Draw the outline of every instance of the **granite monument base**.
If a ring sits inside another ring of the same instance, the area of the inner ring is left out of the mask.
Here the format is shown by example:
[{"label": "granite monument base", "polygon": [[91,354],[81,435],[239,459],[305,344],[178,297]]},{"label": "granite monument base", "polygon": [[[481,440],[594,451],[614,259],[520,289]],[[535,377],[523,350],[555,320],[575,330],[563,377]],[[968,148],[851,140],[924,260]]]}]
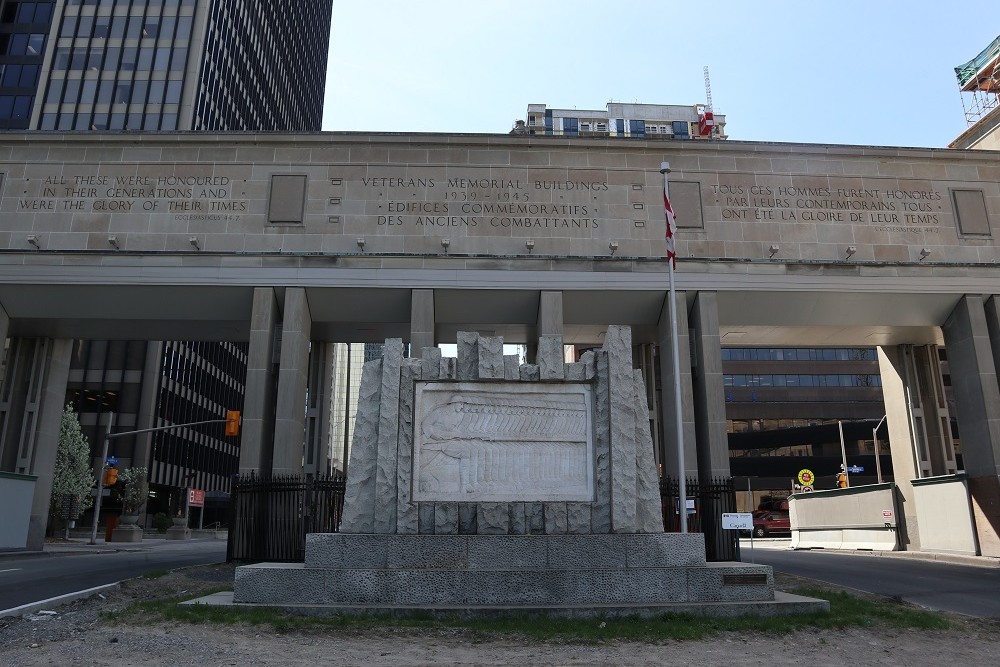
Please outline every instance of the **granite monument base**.
[{"label": "granite monument base", "polygon": [[410,611],[486,616],[499,612],[526,612],[562,616],[656,615],[673,611],[720,615],[828,610],[825,601],[798,599],[790,606],[775,596],[771,567],[736,563],[705,563],[703,534],[658,534],[588,535],[407,535],[385,534],[309,534],[304,564],[267,563],[237,567],[233,603],[278,606],[316,613],[404,613]]}]

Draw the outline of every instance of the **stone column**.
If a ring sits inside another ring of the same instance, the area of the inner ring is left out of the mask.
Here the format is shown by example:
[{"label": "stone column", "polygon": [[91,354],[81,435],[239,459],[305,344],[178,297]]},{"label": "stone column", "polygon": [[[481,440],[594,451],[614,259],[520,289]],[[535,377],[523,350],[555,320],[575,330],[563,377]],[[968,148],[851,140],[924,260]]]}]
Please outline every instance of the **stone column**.
[{"label": "stone column", "polygon": [[[664,475],[676,478],[678,473],[673,364],[671,343],[669,301],[667,296],[664,300],[659,319],[657,343],[659,347],[661,391],[659,410],[662,427],[662,450],[656,454]],[[678,343],[680,355],[680,379],[685,468],[684,476],[696,476],[698,471],[690,356],[689,352],[688,317],[685,293],[679,291],[676,295],[677,313]]]},{"label": "stone column", "polygon": [[35,378],[38,383],[36,420],[32,422],[26,419],[21,428],[33,429],[33,433],[23,430],[23,437],[33,439],[33,450],[30,466],[25,472],[37,476],[35,484],[26,548],[39,551],[43,549],[53,482],[55,462],[73,345],[72,339],[50,340],[44,363],[40,369],[42,375]]},{"label": "stone column", "polygon": [[561,291],[542,291],[540,294],[539,307],[537,319],[538,337],[545,336],[563,336],[564,330],[563,307],[563,296]]},{"label": "stone column", "polygon": [[897,517],[900,548],[904,550],[919,550],[919,526],[915,498],[911,480],[919,478],[920,467],[913,440],[911,414],[908,396],[906,359],[900,347],[879,347],[878,357],[886,419],[886,429],[893,469],[893,478],[899,493],[898,497],[901,507],[897,509],[901,516]]},{"label": "stone column", "polygon": [[269,475],[271,471],[273,451],[275,376],[275,336],[278,329],[278,307],[273,287],[261,287],[254,290],[250,337],[248,349],[247,372],[242,421],[242,432],[240,454],[240,474],[256,473],[262,475]]},{"label": "stone column", "polygon": [[431,348],[435,346],[435,322],[434,291],[427,289],[417,289],[411,291],[410,348],[410,358],[419,358],[423,357],[423,348]]},{"label": "stone column", "polygon": [[9,317],[5,309],[0,304],[0,368],[3,365],[6,348],[5,342],[7,337],[9,326]]},{"label": "stone column", "polygon": [[539,363],[539,350],[536,343],[544,336],[557,336],[562,340],[564,331],[563,300],[561,291],[540,291],[539,304],[536,320],[536,336],[526,345],[526,359],[535,364]]},{"label": "stone column", "polygon": [[281,348],[278,375],[278,386],[275,406],[274,447],[272,469],[273,474],[301,474],[303,470],[305,405],[308,375],[309,343],[312,323],[305,288],[286,288],[282,326]]},{"label": "stone column", "polygon": [[328,467],[330,444],[330,427],[331,399],[333,384],[334,344],[330,343],[314,341],[311,346],[309,361],[309,378],[308,403],[306,417],[306,440],[305,473],[315,475],[326,475]]},{"label": "stone column", "polygon": [[1000,348],[1000,316],[996,297],[990,298],[988,309],[980,296],[965,295],[958,304],[943,327],[962,446],[964,466],[967,476],[982,556],[1000,556],[1000,388],[997,381],[996,358],[993,351]]},{"label": "stone column", "polygon": [[719,330],[717,296],[715,292],[702,292],[696,294],[690,317],[690,323],[695,337],[691,342],[696,367],[691,370],[698,458],[697,465],[700,478],[707,481],[715,477],[730,477],[730,469],[723,380],[721,361],[721,346]]},{"label": "stone column", "polygon": [[[157,414],[156,410],[159,399],[159,388],[163,349],[164,345],[162,341],[149,341],[146,345],[142,384],[139,404],[136,416],[135,430],[154,428]],[[146,467],[147,471],[151,471],[151,454],[153,433],[145,433],[136,436],[133,455],[133,465]],[[146,507],[144,503],[140,513],[139,525],[145,525]]]}]

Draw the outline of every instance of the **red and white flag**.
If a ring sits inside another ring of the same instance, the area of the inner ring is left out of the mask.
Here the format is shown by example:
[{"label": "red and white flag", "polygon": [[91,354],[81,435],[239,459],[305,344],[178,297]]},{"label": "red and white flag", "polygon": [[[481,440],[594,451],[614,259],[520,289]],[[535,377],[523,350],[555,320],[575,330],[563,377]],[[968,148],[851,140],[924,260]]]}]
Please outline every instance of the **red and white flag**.
[{"label": "red and white flag", "polygon": [[666,241],[666,257],[672,264],[672,268],[676,270],[676,249],[675,245],[676,219],[669,201],[667,187],[665,182],[663,190],[663,197],[665,213],[666,225],[665,237]]}]

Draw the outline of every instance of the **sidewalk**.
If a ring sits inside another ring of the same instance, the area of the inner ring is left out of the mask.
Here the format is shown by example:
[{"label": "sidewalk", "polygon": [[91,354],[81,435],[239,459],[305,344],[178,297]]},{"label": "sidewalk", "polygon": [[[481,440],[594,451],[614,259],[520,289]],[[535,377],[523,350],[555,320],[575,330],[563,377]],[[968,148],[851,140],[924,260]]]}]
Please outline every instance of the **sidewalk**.
[{"label": "sidewalk", "polygon": [[215,536],[218,531],[193,531],[192,539],[186,540],[166,540],[162,533],[145,533],[141,542],[106,542],[102,533],[98,536],[94,544],[90,544],[90,538],[74,536],[67,540],[62,538],[47,538],[42,551],[31,551],[20,549],[0,549],[0,559],[46,557],[73,554],[129,552],[150,551],[156,549],[167,549],[193,543],[225,541]]},{"label": "sidewalk", "polygon": [[[811,549],[812,550],[825,553],[837,553],[878,557],[913,559],[991,568],[1000,568],[1000,558],[981,556],[932,552],[910,551],[884,551],[862,550],[828,549]],[[778,550],[791,550],[791,538],[753,538],[753,549]],[[749,553],[751,546],[751,538],[740,538],[741,553]]]}]

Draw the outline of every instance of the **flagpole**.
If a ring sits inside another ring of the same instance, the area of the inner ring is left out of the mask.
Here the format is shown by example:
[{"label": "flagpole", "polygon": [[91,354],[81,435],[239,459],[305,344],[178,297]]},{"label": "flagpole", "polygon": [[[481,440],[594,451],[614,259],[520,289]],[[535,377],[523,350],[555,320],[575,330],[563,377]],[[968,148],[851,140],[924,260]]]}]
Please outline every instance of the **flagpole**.
[{"label": "flagpole", "polygon": [[[676,256],[675,246],[671,246],[672,253],[668,253],[668,269],[670,328],[674,394],[674,412],[676,431],[676,451],[679,486],[678,511],[680,519],[680,533],[688,533],[687,507],[687,497],[683,435],[683,423],[680,374],[680,361],[674,275]],[[669,206],[668,201],[669,162],[662,162],[660,171],[663,175],[665,209]],[[665,210],[668,237],[673,244],[671,225],[672,211]]]}]

